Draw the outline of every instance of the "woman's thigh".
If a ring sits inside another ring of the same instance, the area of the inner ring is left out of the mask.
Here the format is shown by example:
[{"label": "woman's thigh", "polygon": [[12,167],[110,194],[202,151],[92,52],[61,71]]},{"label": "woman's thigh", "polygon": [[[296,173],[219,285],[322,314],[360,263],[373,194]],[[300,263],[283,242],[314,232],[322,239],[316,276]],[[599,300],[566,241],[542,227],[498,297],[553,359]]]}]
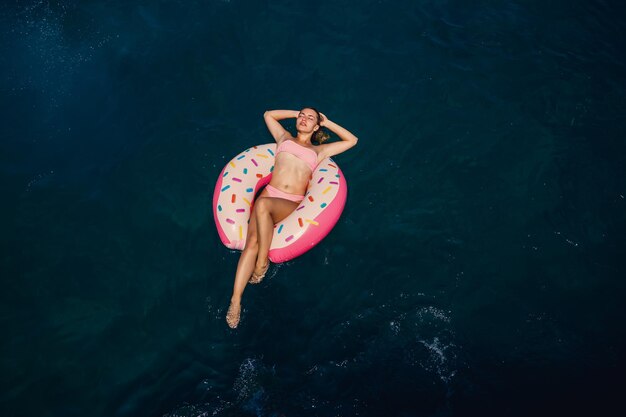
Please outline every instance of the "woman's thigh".
[{"label": "woman's thigh", "polygon": [[263,200],[264,207],[271,216],[273,223],[275,224],[281,221],[291,214],[294,210],[298,207],[299,203],[284,199],[280,198],[265,197]]},{"label": "woman's thigh", "polygon": [[261,193],[256,197],[254,204],[251,208],[250,219],[248,226],[246,242],[252,241],[256,242],[257,236],[256,237],[257,229],[257,223],[255,213],[255,208],[258,201],[263,197],[267,197],[270,195],[264,188]]}]

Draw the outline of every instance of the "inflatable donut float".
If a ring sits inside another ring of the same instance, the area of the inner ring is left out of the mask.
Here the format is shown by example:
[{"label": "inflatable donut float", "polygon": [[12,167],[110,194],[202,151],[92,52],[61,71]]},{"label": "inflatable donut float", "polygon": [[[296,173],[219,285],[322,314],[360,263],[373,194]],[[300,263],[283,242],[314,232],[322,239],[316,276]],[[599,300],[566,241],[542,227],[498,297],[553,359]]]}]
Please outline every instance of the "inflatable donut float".
[{"label": "inflatable donut float", "polygon": [[[311,177],[305,197],[293,213],[274,226],[274,232],[268,258],[274,263],[284,262],[301,255],[315,246],[328,234],[337,222],[345,206],[347,194],[347,184],[339,167],[331,158],[326,158],[318,164]],[[255,146],[244,151],[228,162],[219,175],[213,195],[213,212],[217,230],[222,243],[230,249],[240,250],[244,249],[250,215],[255,199],[260,189],[270,182],[274,165],[275,150],[277,145],[275,143]]]}]

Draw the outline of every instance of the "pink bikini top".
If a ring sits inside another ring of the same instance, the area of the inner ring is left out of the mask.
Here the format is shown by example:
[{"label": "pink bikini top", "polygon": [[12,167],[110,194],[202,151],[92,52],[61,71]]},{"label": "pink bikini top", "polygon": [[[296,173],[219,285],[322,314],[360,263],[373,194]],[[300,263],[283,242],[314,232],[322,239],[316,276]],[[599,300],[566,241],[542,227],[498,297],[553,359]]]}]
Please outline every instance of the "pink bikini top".
[{"label": "pink bikini top", "polygon": [[311,171],[314,171],[317,165],[317,153],[313,150],[309,148],[303,146],[299,144],[292,140],[284,140],[277,148],[276,153],[285,152],[289,153],[304,161],[310,167]]}]

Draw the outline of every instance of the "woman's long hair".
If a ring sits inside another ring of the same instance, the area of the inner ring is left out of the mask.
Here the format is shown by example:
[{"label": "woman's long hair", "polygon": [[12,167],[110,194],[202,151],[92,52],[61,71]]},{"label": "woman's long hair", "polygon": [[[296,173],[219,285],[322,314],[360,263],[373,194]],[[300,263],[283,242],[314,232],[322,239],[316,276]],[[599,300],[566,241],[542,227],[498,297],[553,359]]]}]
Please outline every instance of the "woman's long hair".
[{"label": "woman's long hair", "polygon": [[320,125],[323,119],[322,115],[320,113],[316,108],[312,107],[306,107],[316,112],[317,116],[317,122],[320,127],[317,131],[315,131],[312,137],[313,141],[317,142],[318,145],[323,143],[327,141],[330,137],[328,133],[324,131],[321,125]]}]

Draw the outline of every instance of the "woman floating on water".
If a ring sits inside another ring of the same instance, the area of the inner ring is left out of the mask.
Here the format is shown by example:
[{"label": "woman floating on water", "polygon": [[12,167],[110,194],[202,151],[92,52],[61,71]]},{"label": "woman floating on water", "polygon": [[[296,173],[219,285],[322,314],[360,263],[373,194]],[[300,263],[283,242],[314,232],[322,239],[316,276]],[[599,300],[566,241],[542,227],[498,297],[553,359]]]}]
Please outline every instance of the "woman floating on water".
[{"label": "woman floating on water", "polygon": [[[300,111],[282,110],[267,111],[264,115],[265,122],[271,134],[277,143],[274,165],[271,181],[261,193],[255,203],[250,217],[245,246],[238,262],[231,301],[225,320],[232,329],[239,325],[241,310],[241,297],[247,284],[259,284],[265,276],[269,267],[268,255],[273,234],[274,225],[290,215],[304,198],[311,175],[318,163],[329,157],[342,153],[356,145],[358,139],[351,132],[331,121],[315,109],[308,107]],[[293,137],[278,121],[286,118],[296,118],[297,136]],[[321,144],[328,139],[328,135],[322,131],[320,127],[325,127],[337,135],[342,141],[326,144]],[[312,145],[312,138],[320,145]]]}]

